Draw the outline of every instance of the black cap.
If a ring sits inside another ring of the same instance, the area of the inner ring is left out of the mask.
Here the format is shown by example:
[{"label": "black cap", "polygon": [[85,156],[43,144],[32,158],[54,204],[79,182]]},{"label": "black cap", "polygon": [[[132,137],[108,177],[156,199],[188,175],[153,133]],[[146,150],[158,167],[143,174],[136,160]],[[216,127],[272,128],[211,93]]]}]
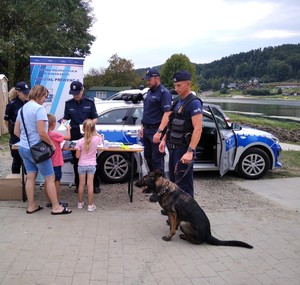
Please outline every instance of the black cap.
[{"label": "black cap", "polygon": [[70,89],[69,94],[74,95],[78,95],[83,88],[83,84],[79,81],[73,81],[70,85]]},{"label": "black cap", "polygon": [[28,86],[26,82],[18,82],[15,87],[15,91],[16,90],[20,91],[26,95],[28,95],[30,91],[30,87]]},{"label": "black cap", "polygon": [[152,77],[159,77],[160,75],[159,71],[155,68],[150,68],[147,72],[144,78],[143,76],[144,81],[145,80],[147,80],[151,78]]},{"label": "black cap", "polygon": [[185,81],[191,81],[192,77],[192,75],[188,72],[183,70],[178,72],[173,75],[173,80],[174,82]]}]

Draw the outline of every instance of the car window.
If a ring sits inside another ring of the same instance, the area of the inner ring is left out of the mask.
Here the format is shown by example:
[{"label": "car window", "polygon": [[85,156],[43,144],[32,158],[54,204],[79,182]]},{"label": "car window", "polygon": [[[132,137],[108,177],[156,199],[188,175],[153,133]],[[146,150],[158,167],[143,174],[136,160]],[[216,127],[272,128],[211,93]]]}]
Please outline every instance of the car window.
[{"label": "car window", "polygon": [[135,125],[141,125],[142,118],[143,114],[143,108],[135,108],[133,113],[132,116],[132,124]]},{"label": "car window", "polygon": [[213,113],[216,120],[216,124],[217,124],[219,129],[221,130],[222,129],[227,129],[228,127],[227,123],[222,113],[218,108],[212,107],[211,109]]},{"label": "car window", "polygon": [[127,118],[128,109],[119,109],[115,110],[112,110],[100,115],[97,120],[97,124],[109,124],[120,125],[124,124],[124,120],[125,122]]}]

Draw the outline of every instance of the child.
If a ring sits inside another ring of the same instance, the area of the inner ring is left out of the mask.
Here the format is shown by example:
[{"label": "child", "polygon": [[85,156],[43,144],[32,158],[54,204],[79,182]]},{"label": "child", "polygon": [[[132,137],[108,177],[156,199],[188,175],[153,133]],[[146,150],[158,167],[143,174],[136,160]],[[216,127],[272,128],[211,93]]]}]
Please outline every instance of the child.
[{"label": "child", "polygon": [[[55,116],[51,114],[47,114],[49,127],[48,125],[48,134],[50,138],[54,144],[56,148],[55,152],[51,158],[54,170],[55,176],[55,184],[57,193],[57,197],[59,201],[60,185],[60,181],[62,176],[62,172],[61,167],[64,163],[63,158],[61,146],[61,143],[65,140],[70,140],[71,136],[70,131],[70,127],[68,124],[66,127],[67,134],[65,135],[62,134],[58,132],[54,132],[53,130],[55,129],[56,123],[56,118]],[[67,207],[68,203],[59,202],[63,207]],[[47,207],[52,207],[50,201],[47,205]],[[45,191],[48,202],[50,200],[49,199],[47,195],[47,191],[46,191]],[[45,189],[46,190],[46,186]]]},{"label": "child", "polygon": [[79,180],[78,195],[78,209],[82,209],[84,204],[83,197],[85,183],[87,180],[88,194],[88,211],[91,212],[97,209],[93,202],[93,197],[94,189],[93,182],[94,176],[96,169],[97,161],[96,163],[97,146],[102,143],[102,137],[96,132],[95,123],[90,119],[86,119],[83,123],[83,127],[84,137],[79,140],[76,145],[76,156],[79,160],[78,165]]}]

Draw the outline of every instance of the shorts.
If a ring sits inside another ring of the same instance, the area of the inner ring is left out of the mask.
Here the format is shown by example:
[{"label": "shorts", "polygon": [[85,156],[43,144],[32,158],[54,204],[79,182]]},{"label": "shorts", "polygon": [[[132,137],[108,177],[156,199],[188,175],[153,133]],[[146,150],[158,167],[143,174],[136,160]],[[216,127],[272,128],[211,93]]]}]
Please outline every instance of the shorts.
[{"label": "shorts", "polygon": [[81,174],[95,174],[96,170],[96,166],[92,165],[86,166],[80,166],[79,164],[78,168],[78,172],[79,176]]},{"label": "shorts", "polygon": [[62,177],[62,167],[60,166],[55,166],[57,167],[53,167],[55,176],[55,181],[60,181]]},{"label": "shorts", "polygon": [[23,161],[24,166],[26,171],[26,173],[35,173],[40,172],[43,177],[53,176],[54,172],[52,163],[51,158],[37,164],[34,161],[31,154],[30,149],[25,148],[20,146],[19,149],[19,153]]}]

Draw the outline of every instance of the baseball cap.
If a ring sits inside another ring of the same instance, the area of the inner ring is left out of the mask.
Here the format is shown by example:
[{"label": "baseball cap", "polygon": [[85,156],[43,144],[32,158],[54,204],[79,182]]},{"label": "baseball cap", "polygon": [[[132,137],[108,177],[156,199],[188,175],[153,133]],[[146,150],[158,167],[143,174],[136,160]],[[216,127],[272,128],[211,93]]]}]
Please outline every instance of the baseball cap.
[{"label": "baseball cap", "polygon": [[30,88],[26,82],[18,82],[15,87],[15,91],[16,90],[20,91],[26,95],[28,95],[30,91]]},{"label": "baseball cap", "polygon": [[70,85],[70,89],[69,94],[74,95],[78,95],[83,88],[83,84],[79,81],[73,81]]},{"label": "baseball cap", "polygon": [[173,80],[174,82],[185,81],[191,81],[192,77],[192,75],[188,72],[183,70],[178,72],[173,75]]},{"label": "baseball cap", "polygon": [[159,71],[155,68],[150,68],[147,72],[144,78],[143,76],[144,81],[145,80],[147,80],[151,78],[152,77],[159,77],[160,75]]}]

